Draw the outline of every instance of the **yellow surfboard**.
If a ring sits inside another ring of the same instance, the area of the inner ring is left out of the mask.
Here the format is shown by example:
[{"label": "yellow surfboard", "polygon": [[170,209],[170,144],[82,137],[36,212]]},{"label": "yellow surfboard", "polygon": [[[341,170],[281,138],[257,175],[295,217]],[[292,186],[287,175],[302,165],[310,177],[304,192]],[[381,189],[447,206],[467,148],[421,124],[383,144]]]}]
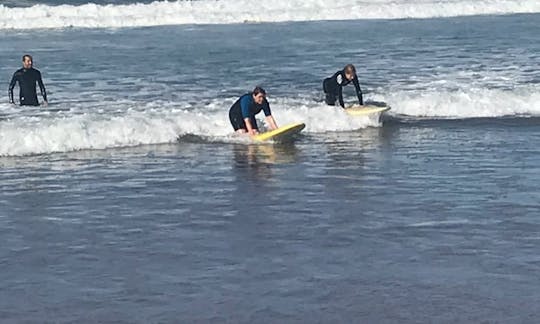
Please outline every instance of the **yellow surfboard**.
[{"label": "yellow surfboard", "polygon": [[296,134],[302,131],[305,127],[305,123],[295,123],[278,128],[278,129],[262,133],[252,136],[252,139],[256,141],[266,141],[270,140],[279,141],[286,141],[292,138]]},{"label": "yellow surfboard", "polygon": [[346,113],[353,116],[365,116],[376,113],[381,113],[390,110],[390,106],[389,108],[388,106],[382,107],[371,105],[363,105],[365,106],[357,105],[356,105],[346,108],[345,109]]}]

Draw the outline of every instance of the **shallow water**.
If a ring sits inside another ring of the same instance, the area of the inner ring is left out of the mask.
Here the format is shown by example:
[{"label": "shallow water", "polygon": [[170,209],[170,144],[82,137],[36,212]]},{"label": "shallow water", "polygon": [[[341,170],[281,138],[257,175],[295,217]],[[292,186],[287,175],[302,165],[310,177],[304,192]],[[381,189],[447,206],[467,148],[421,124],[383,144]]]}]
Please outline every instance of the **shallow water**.
[{"label": "shallow water", "polygon": [[[259,84],[267,88],[274,115],[280,125],[301,121],[307,124],[306,132],[350,131],[380,124],[375,120],[350,118],[339,110],[324,106],[320,81],[351,61],[356,63],[366,100],[387,102],[392,108],[391,115],[401,118],[453,119],[478,117],[535,116],[540,115],[540,72],[535,68],[539,54],[540,15],[515,15],[496,17],[464,17],[448,19],[295,23],[246,25],[180,26],[132,29],[58,30],[7,33],[0,38],[0,57],[5,62],[0,71],[7,84],[22,54],[32,47],[36,65],[43,72],[53,111],[34,112],[0,103],[0,138],[5,138],[0,148],[0,155],[18,155],[174,142],[179,135],[191,134],[221,141],[230,134],[227,110],[236,98]],[[354,103],[353,89],[346,89],[346,102]]]},{"label": "shallow water", "polygon": [[[17,66],[20,52],[31,47],[51,94],[51,111],[31,111],[0,104],[0,236],[3,240],[0,250],[0,318],[6,322],[109,322],[132,323],[191,322],[357,322],[376,323],[535,322],[539,314],[539,185],[538,127],[537,14],[410,21],[331,22],[217,26],[186,26],[112,30],[66,30],[5,33],[0,38],[1,74],[6,80]],[[226,116],[231,101],[258,82],[269,88],[271,105],[279,124],[303,120],[308,124],[303,136],[292,145],[249,145],[232,137]],[[367,99],[388,102],[393,108],[384,119],[353,119],[321,104],[320,79],[351,60],[358,63]],[[261,49],[251,46],[264,39]]]},{"label": "shallow water", "polygon": [[289,146],[189,143],[3,159],[0,190],[4,216],[0,220],[0,234],[4,239],[0,257],[2,265],[2,319],[19,322],[44,317],[53,321],[188,322],[330,322],[457,322],[532,322],[538,315],[536,306],[540,300],[538,280],[539,185],[538,158],[533,139],[539,137],[536,119],[512,119],[496,121],[388,123],[383,128],[307,137]]}]

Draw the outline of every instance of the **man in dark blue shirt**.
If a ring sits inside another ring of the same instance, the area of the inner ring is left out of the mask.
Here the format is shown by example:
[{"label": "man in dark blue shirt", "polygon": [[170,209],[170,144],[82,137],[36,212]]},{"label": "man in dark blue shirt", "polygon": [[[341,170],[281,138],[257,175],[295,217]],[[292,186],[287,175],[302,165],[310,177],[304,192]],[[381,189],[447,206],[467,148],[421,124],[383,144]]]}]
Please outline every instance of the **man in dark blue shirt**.
[{"label": "man in dark blue shirt", "polygon": [[262,110],[266,117],[266,119],[272,130],[277,129],[277,125],[271,114],[270,106],[266,98],[266,91],[260,87],[256,87],[252,93],[245,94],[238,99],[229,110],[229,115],[230,121],[235,131],[242,133],[247,133],[251,135],[256,135],[258,132],[258,128],[255,116],[257,114]]},{"label": "man in dark blue shirt", "polygon": [[20,105],[31,106],[39,106],[36,90],[36,83],[38,84],[44,101],[44,105],[47,105],[47,99],[46,90],[42,80],[41,73],[37,70],[33,68],[33,60],[31,55],[24,55],[22,59],[23,67],[15,72],[9,86],[9,97],[10,103],[14,104],[13,88],[18,81],[20,90],[19,93]]},{"label": "man in dark blue shirt", "polygon": [[338,99],[341,107],[345,107],[343,99],[342,91],[343,87],[351,83],[352,82],[354,84],[356,92],[360,105],[363,105],[363,99],[362,92],[360,88],[358,79],[354,65],[350,64],[344,67],[344,69],[337,72],[331,77],[324,79],[323,84],[323,89],[326,95],[325,102],[329,105],[334,106]]}]

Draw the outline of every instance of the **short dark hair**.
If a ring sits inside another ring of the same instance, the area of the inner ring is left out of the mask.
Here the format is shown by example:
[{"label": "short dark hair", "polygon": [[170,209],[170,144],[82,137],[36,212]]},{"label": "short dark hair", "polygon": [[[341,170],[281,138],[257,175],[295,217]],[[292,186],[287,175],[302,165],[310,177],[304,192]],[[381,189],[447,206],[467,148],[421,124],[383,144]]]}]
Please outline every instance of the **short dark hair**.
[{"label": "short dark hair", "polygon": [[260,86],[256,86],[253,91],[252,94],[255,96],[259,94],[261,94],[266,95],[266,91],[261,87]]},{"label": "short dark hair", "polygon": [[356,75],[356,69],[354,65],[353,64],[350,64],[346,65],[344,69],[345,73],[353,73],[351,74]]},{"label": "short dark hair", "polygon": [[24,55],[23,55],[22,59],[23,63],[27,57],[28,58],[32,61],[33,61],[33,59],[31,55],[27,54],[26,54]]}]

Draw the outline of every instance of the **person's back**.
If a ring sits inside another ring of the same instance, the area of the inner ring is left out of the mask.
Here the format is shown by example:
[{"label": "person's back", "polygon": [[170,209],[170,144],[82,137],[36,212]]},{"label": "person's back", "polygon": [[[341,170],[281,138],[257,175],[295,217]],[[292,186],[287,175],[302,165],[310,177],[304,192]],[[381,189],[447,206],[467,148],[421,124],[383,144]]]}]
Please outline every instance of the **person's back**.
[{"label": "person's back", "polygon": [[47,97],[45,88],[42,79],[41,73],[37,70],[33,68],[33,61],[31,55],[23,55],[23,67],[15,72],[10,83],[9,90],[9,97],[10,103],[15,104],[13,93],[13,89],[18,81],[19,85],[19,93],[20,105],[33,106],[38,106],[39,104],[36,91],[36,82],[39,86],[45,104],[47,104]]},{"label": "person's back", "polygon": [[243,95],[235,102],[231,108],[231,113],[238,115],[242,114],[243,118],[253,117],[257,114],[262,110],[268,106],[268,103],[266,99],[260,104],[255,103],[252,97],[252,93],[248,93]]}]

